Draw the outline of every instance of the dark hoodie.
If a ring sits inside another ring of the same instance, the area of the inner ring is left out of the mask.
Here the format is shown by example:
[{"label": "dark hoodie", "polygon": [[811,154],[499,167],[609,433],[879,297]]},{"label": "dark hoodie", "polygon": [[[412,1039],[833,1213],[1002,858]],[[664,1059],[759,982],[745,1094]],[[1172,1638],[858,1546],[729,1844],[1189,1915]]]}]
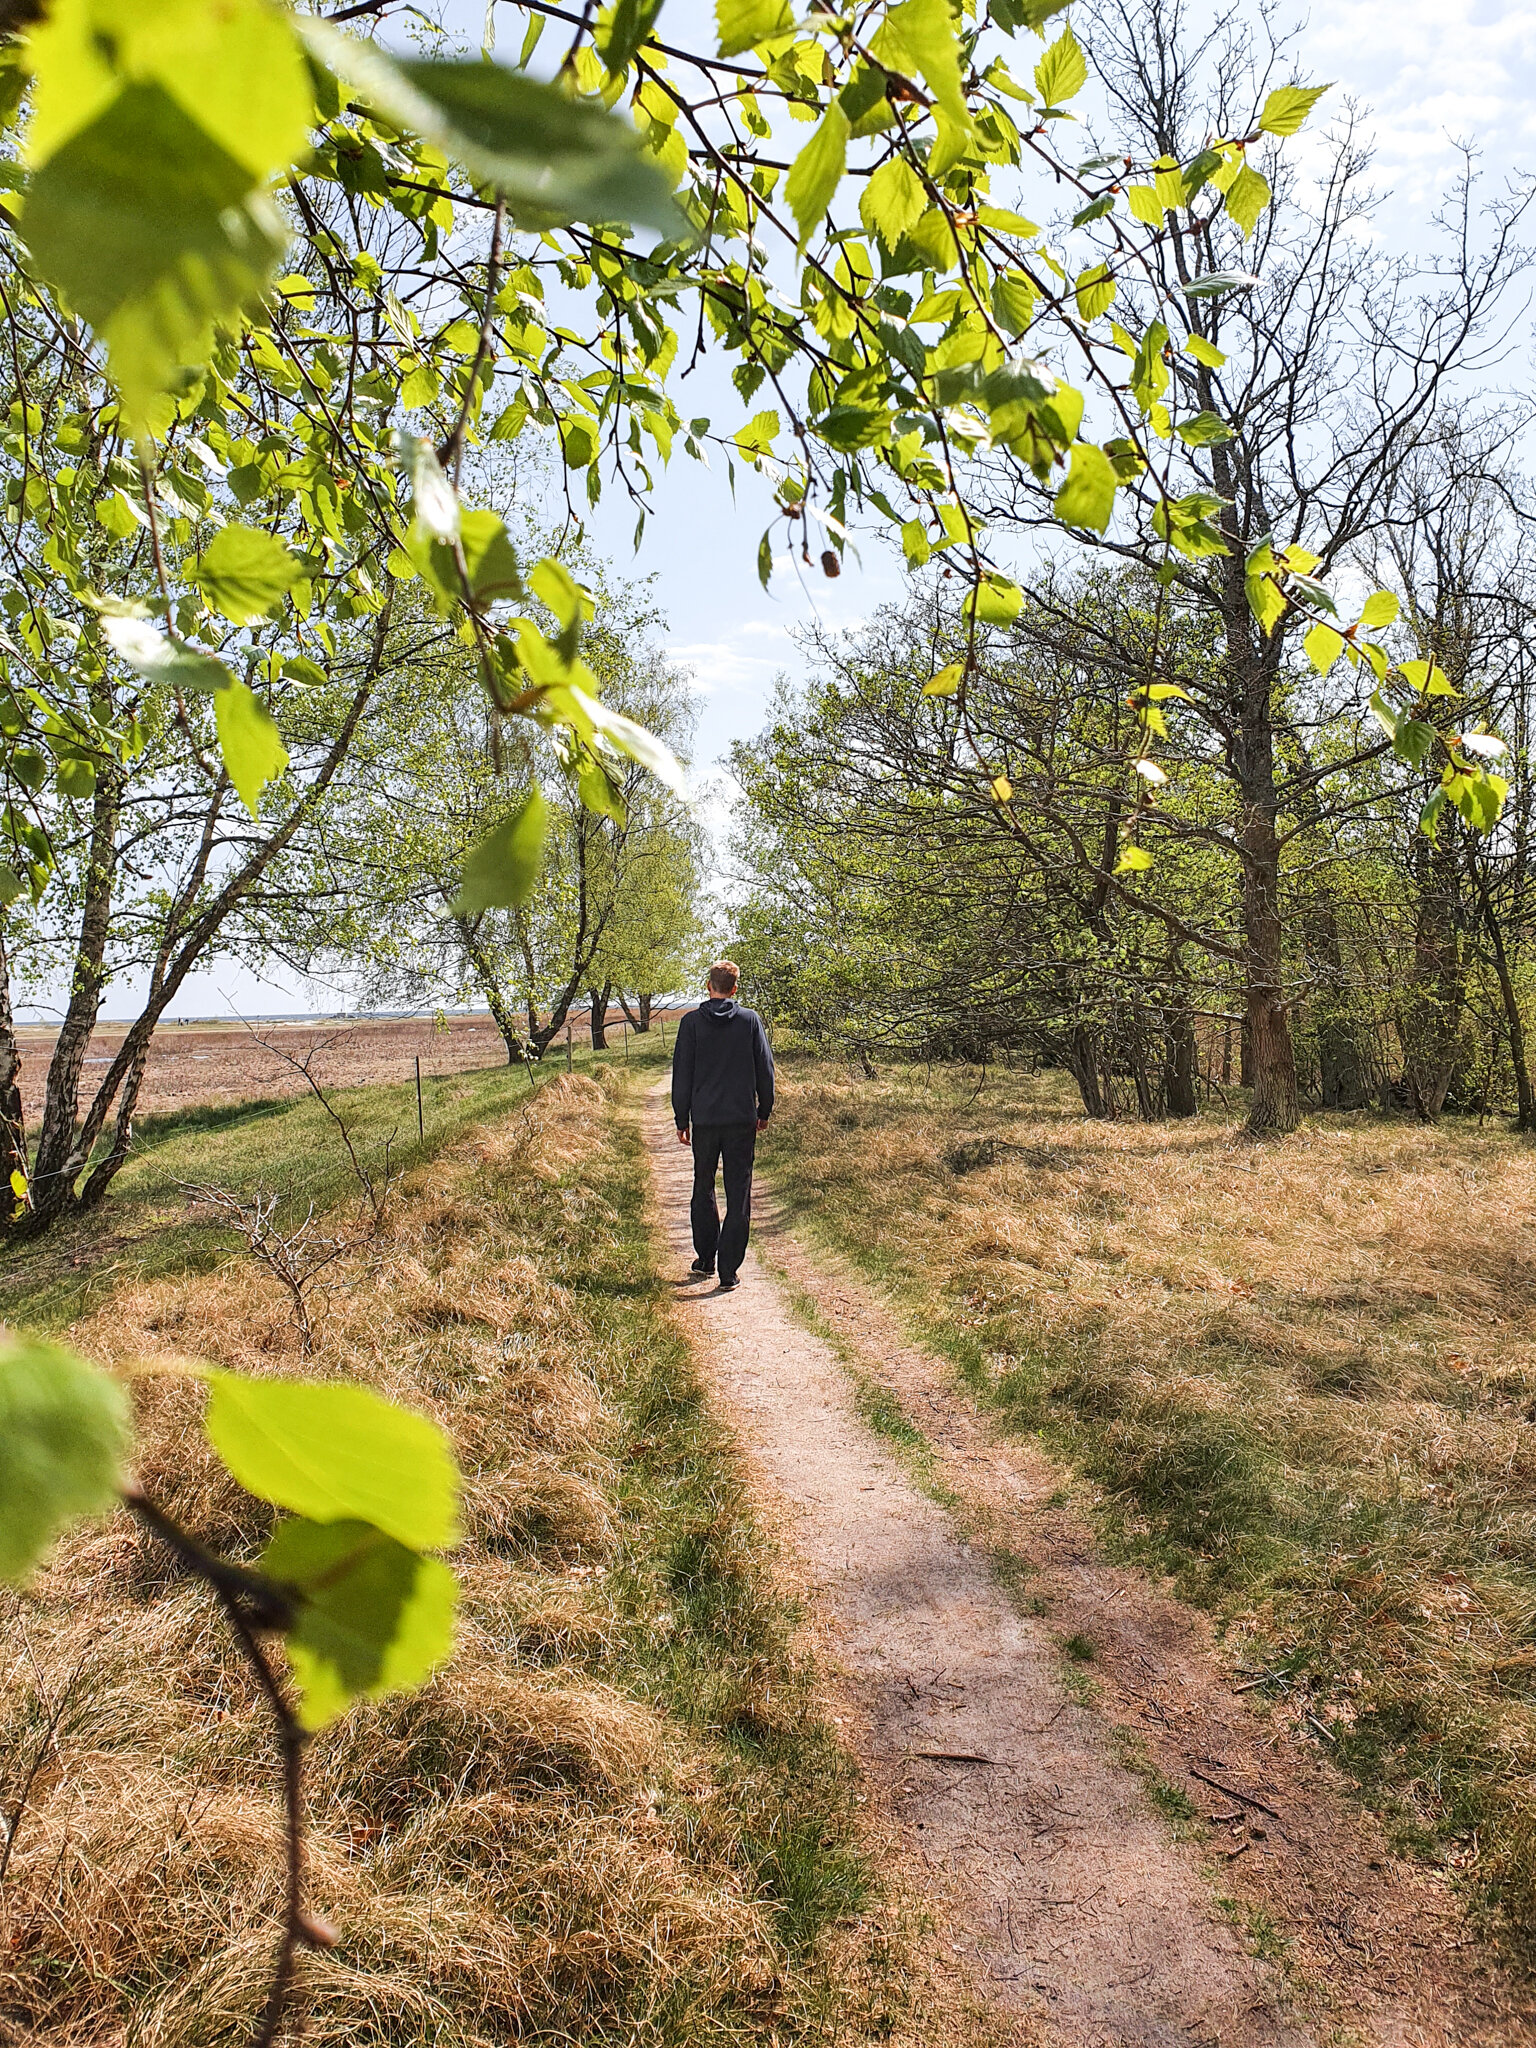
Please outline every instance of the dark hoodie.
[{"label": "dark hoodie", "polygon": [[774,1099],[774,1064],[760,1017],[731,998],[713,996],[679,1020],[672,1069],[672,1105],[679,1132],[693,1125],[746,1124],[770,1117]]}]

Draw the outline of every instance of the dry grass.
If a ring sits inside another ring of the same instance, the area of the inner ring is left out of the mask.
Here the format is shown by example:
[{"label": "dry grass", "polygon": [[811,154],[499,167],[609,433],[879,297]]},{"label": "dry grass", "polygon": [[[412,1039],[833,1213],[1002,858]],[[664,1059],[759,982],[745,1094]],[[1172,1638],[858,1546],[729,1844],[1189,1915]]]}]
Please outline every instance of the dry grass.
[{"label": "dry grass", "polygon": [[771,1162],[811,1226],[888,1282],[1017,1427],[1041,1428],[1097,1488],[1110,1529],[1224,1616],[1247,1666],[1267,1670],[1276,1708],[1313,1727],[1394,1815],[1404,1840],[1458,1869],[1515,1954],[1536,1957],[1536,1244],[1531,1235],[1536,1158],[1526,1141],[1452,1121],[1431,1130],[1364,1117],[1317,1118],[1291,1140],[1258,1146],[1215,1117],[1162,1127],[1086,1122],[1056,1078],[995,1073],[972,1101],[976,1075],[890,1071],[875,1081],[792,1062]]},{"label": "dry grass", "polygon": [[[916,2038],[909,1957],[870,1890],[853,1829],[853,1777],[816,1708],[720,1433],[708,1419],[650,1266],[634,1134],[593,1080],[575,1076],[487,1127],[471,1127],[411,1173],[388,1230],[333,1288],[306,1372],[352,1376],[435,1416],[452,1434],[468,1474],[462,1641],[453,1664],[426,1690],[353,1712],[314,1743],[307,1769],[312,1903],[341,1930],[337,1949],[304,1958],[299,2005],[306,2043],[479,2048],[525,2038],[644,2043]],[[82,2047],[184,2048],[247,2039],[272,1960],[281,1848],[275,1748],[249,1677],[208,1600],[121,1516],[75,1537],[3,1615],[0,1654],[0,1808],[40,1757],[0,1900],[0,2026]],[[273,1282],[243,1260],[123,1284],[69,1333],[109,1364],[172,1350],[255,1372],[298,1370],[292,1322]],[[142,1482],[190,1528],[227,1551],[249,1555],[265,1534],[265,1513],[224,1476],[201,1440],[196,1387],[154,1377],[136,1381]]]}]

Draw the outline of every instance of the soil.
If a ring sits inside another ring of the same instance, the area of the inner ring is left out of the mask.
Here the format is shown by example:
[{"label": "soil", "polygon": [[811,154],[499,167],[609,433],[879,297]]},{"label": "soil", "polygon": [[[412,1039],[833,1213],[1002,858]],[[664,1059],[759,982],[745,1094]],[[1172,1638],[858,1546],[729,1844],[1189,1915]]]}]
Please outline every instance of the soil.
[{"label": "soil", "polygon": [[[1317,1749],[1251,1697],[1201,1617],[1137,1571],[1107,1560],[1082,1514],[1061,1502],[1071,1480],[1034,1442],[999,1438],[945,1362],[915,1344],[878,1292],[799,1240],[770,1196],[755,1196],[757,1242],[733,1294],[688,1278],[690,1164],[657,1089],[645,1121],[666,1255],[685,1328],[767,1494],[852,1693],[859,1759],[927,1894],[979,1986],[1019,2022],[1020,2037],[1088,2048],[1291,2048],[1337,2042],[1393,2048],[1506,2048],[1536,2043],[1536,2008],[1477,1945],[1440,1873],[1398,1860]],[[860,1416],[851,1367],[894,1397],[933,1448],[926,1484]],[[1179,1840],[1148,1794],[1158,1781],[1193,1801],[1201,1841]],[[791,1289],[808,1300],[835,1343],[811,1331],[791,1308]],[[1006,1586],[988,1558],[1009,1558]]]},{"label": "soil", "polygon": [[[424,1079],[505,1063],[505,1045],[488,1015],[467,1015],[437,1023],[430,1017],[374,1019],[319,1018],[297,1022],[254,1022],[254,1034],[241,1022],[161,1025],[152,1041],[138,1111],[143,1115],[217,1104],[291,1095],[305,1089],[301,1074],[271,1046],[301,1060],[315,1048],[314,1075],[327,1088],[412,1080],[418,1056]],[[55,1027],[24,1026],[17,1032],[22,1050],[21,1082],[29,1127],[40,1117],[48,1065],[57,1035]],[[91,1039],[82,1081],[83,1103],[122,1044],[123,1028],[104,1024]],[[589,1041],[586,1016],[572,1018],[574,1042],[584,1047]],[[622,1013],[611,1011],[608,1044],[618,1046],[623,1028]],[[549,1059],[561,1057],[563,1038],[550,1048]]]}]

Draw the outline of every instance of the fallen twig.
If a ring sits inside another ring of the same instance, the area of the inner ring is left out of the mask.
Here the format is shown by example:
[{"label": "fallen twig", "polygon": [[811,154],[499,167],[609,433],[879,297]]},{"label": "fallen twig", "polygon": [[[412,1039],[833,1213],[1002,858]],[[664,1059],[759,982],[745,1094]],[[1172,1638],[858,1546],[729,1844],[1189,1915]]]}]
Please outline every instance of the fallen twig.
[{"label": "fallen twig", "polygon": [[1016,1768],[1013,1764],[977,1753],[930,1750],[909,1750],[903,1754],[909,1759],[918,1759],[1010,1769]]},{"label": "fallen twig", "polygon": [[1280,1822],[1284,1817],[1275,1809],[1264,1802],[1214,1778],[1190,1764],[1190,1775],[1211,1787],[1222,1791],[1225,1796],[1235,1798],[1244,1805],[1259,1811]]}]

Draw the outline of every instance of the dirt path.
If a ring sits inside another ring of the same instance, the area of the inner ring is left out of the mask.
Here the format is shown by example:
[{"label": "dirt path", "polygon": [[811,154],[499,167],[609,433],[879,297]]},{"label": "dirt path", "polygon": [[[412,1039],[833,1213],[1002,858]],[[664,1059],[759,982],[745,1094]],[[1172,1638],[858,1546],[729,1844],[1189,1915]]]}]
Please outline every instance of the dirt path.
[{"label": "dirt path", "polygon": [[[734,1295],[687,1279],[690,1154],[678,1147],[660,1088],[649,1099],[645,1127],[680,1313],[751,1459],[781,1503],[785,1538],[802,1563],[861,1711],[860,1754],[977,1979],[1028,2033],[1087,2048],[1292,2048],[1332,2042],[1420,2048],[1536,2042],[1530,2014],[1483,1965],[1439,1880],[1394,1861],[1309,1749],[1237,1696],[1199,1618],[1134,1573],[1105,1563],[1082,1522],[1053,1503],[1063,1476],[1033,1447],[994,1439],[942,1362],[914,1347],[877,1296],[797,1243],[767,1198],[757,1199],[756,1233],[773,1266],[810,1297],[856,1366],[894,1392],[935,1448],[940,1479],[962,1501],[958,1514],[936,1504],[860,1416],[844,1359],[793,1313],[785,1284],[753,1253]],[[1207,1843],[1177,1844],[1124,1756],[1127,1729],[1143,1758],[1197,1802]],[[995,1545],[1024,1560],[1034,1615],[1021,1613],[986,1560]],[[1075,1635],[1091,1643],[1098,1702],[1070,1685],[1059,1643]],[[1254,1957],[1232,1922],[1262,1933],[1285,1967]]]}]

